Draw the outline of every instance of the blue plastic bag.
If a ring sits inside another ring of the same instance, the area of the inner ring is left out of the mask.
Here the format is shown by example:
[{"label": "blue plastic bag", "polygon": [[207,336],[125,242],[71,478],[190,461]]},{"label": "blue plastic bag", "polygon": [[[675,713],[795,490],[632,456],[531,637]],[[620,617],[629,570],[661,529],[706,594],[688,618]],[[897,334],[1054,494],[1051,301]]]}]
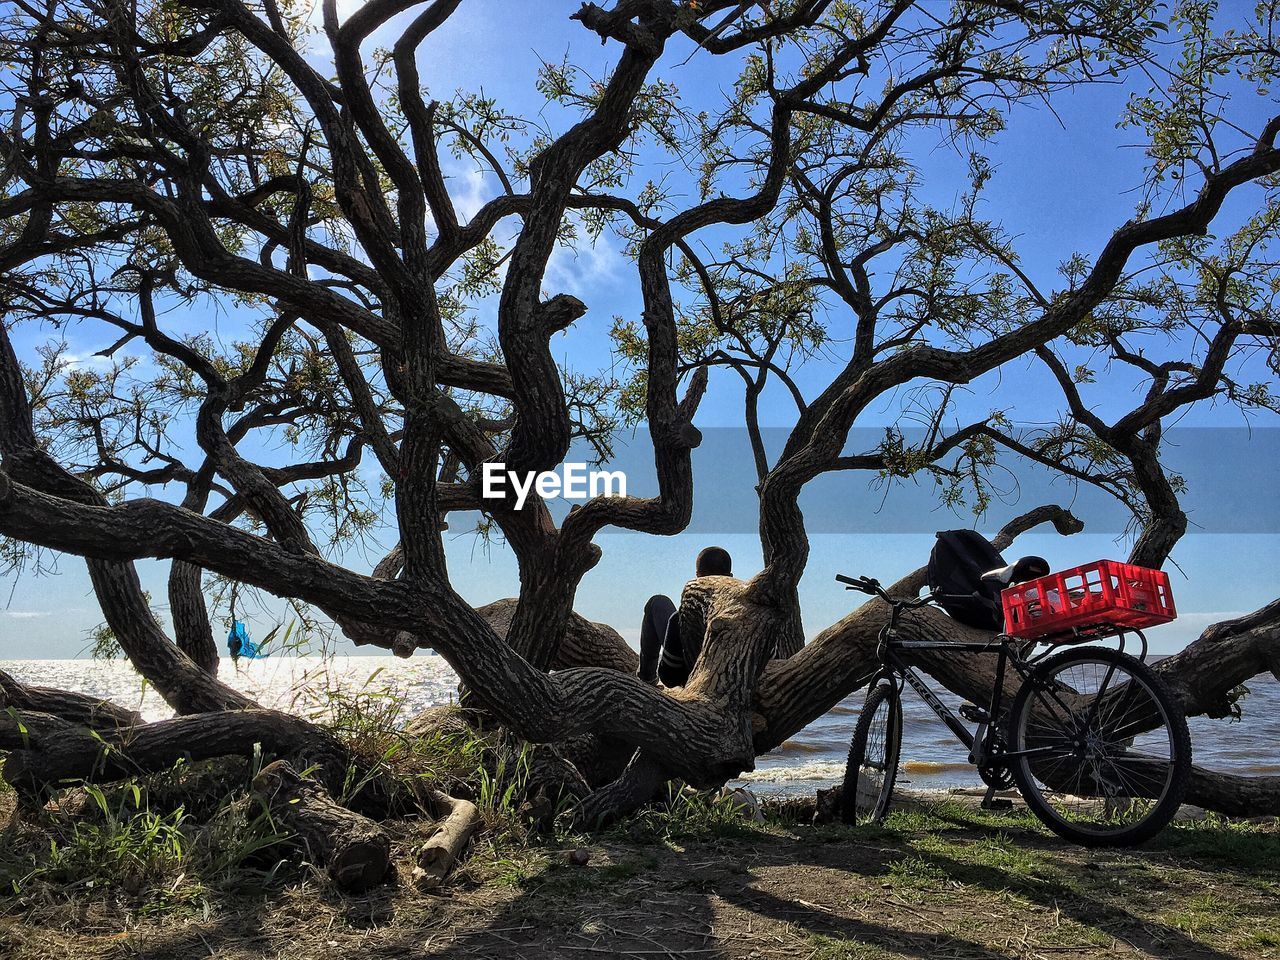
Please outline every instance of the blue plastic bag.
[{"label": "blue plastic bag", "polygon": [[235,619],[227,639],[228,648],[234,658],[236,656],[237,644],[239,649],[238,656],[247,659],[255,659],[263,655],[258,646],[250,638],[247,628],[243,622]]}]

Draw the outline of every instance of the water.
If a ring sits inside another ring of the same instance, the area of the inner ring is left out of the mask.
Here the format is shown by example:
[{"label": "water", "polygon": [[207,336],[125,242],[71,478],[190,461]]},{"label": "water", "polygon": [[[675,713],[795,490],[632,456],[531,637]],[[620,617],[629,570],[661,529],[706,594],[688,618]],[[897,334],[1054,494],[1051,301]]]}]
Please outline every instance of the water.
[{"label": "water", "polygon": [[[1195,763],[1206,768],[1248,775],[1272,775],[1280,773],[1280,684],[1268,673],[1246,682],[1251,694],[1243,701],[1243,720],[1238,723],[1201,717],[1189,718]],[[842,778],[849,742],[865,692],[859,691],[773,753],[758,759],[757,770],[745,778],[763,790],[806,790],[828,785]],[[967,751],[915,693],[907,689],[903,698],[904,726],[899,785],[920,789],[939,789],[980,786],[980,779],[966,761]],[[955,710],[962,701],[935,686],[940,698]]]},{"label": "water", "polygon": [[[318,712],[334,690],[347,694],[392,692],[403,701],[406,716],[456,697],[456,677],[441,657],[419,655],[407,660],[386,657],[272,658],[242,662],[237,672],[225,664],[222,678],[268,707],[309,715]],[[1280,774],[1280,684],[1268,674],[1247,682],[1252,694],[1244,701],[1244,720],[1239,724],[1199,717],[1190,719],[1196,762],[1204,767],[1248,775]],[[849,741],[864,694],[859,691],[781,747],[757,761],[757,769],[742,778],[760,792],[808,792],[841,779]],[[0,661],[0,668],[24,682],[84,692],[136,708],[150,721],[170,715],[166,705],[124,661],[60,660]],[[919,790],[979,786],[977,775],[965,761],[965,750],[913,692],[904,696],[904,738],[899,783]],[[944,692],[941,698],[954,708],[959,701]]]}]

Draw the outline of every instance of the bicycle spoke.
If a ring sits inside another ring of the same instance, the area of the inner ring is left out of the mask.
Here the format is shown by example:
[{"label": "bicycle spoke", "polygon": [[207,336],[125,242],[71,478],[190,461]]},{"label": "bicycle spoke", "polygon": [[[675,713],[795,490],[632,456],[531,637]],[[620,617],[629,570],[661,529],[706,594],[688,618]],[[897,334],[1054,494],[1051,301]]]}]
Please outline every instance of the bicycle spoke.
[{"label": "bicycle spoke", "polygon": [[870,693],[857,727],[844,782],[844,793],[841,801],[843,818],[850,823],[877,822],[886,811],[896,771],[900,724],[896,695],[886,687],[878,687]]},{"label": "bicycle spoke", "polygon": [[[1109,651],[1083,652],[1060,655],[1060,664],[1039,679],[1042,686],[1021,698],[1010,745],[1024,795],[1040,818],[1063,835],[1084,842],[1109,842],[1108,838],[1136,836],[1147,822],[1163,824],[1177,807],[1176,797],[1167,803],[1178,759],[1169,715],[1138,662]],[[1085,702],[1079,710],[1063,714],[1047,709],[1046,691],[1073,689]],[[1038,748],[1050,748],[1044,754],[1027,755]]]}]

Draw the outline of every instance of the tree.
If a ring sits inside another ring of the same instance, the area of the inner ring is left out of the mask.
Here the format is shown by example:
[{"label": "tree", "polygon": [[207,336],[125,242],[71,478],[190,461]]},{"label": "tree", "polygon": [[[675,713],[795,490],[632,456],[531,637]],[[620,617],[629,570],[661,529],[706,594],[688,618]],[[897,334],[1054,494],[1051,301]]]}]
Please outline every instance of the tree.
[{"label": "tree", "polygon": [[[642,804],[668,778],[710,787],[738,774],[868,680],[884,605],[870,602],[804,645],[797,591],[809,552],[799,495],[814,478],[839,469],[934,475],[950,498],[1003,457],[1020,456],[1111,492],[1132,507],[1140,527],[1133,559],[1160,565],[1186,528],[1176,480],[1161,464],[1162,425],[1192,404],[1223,399],[1262,413],[1275,411],[1277,272],[1266,251],[1276,229],[1279,116],[1255,127],[1229,116],[1227,92],[1273,80],[1272,5],[1220,35],[1210,4],[1179,5],[1175,53],[1153,2],[965,0],[954,4],[631,0],[584,5],[571,17],[615,53],[607,79],[595,81],[567,62],[544,67],[538,89],[556,109],[544,126],[476,93],[428,101],[417,63],[459,0],[372,0],[341,22],[334,0],[323,3],[323,39],[312,44],[304,11],[272,0],[54,0],[42,7],[17,0],[5,20],[4,192],[0,199],[5,334],[0,341],[0,531],[14,542],[85,556],[108,625],[132,663],[181,715],[254,706],[222,682],[200,580],[208,574],[318,608],[360,644],[439,651],[461,677],[472,703],[519,738],[549,746],[588,820]],[[672,535],[691,518],[696,410],[716,367],[740,377],[756,456],[765,569],[749,582],[707,577],[685,592],[681,626],[705,637],[689,686],[673,693],[644,685],[622,640],[572,614],[577,585],[601,555],[593,539],[605,527]],[[1149,139],[1150,170],[1139,207],[1092,260],[1064,251],[1063,288],[1042,291],[1021,267],[1013,239],[979,207],[1005,118],[1079,86],[1145,75],[1157,78],[1124,119]],[[520,473],[555,469],[579,437],[602,445],[611,424],[630,416],[648,425],[660,489],[657,497],[595,497],[556,525],[545,503],[481,500],[481,465],[499,459]],[[589,305],[545,285],[553,251],[611,234],[627,243],[644,313],[615,323],[617,346],[634,374],[621,388],[556,363],[551,338],[571,329]],[[1159,666],[1191,713],[1227,714],[1237,684],[1280,663],[1280,604],[1205,633],[1203,639]],[[520,597],[478,613],[450,587],[441,532],[451,511],[481,510],[520,561]],[[1064,396],[1051,428],[1020,429],[999,411],[975,424],[954,422],[955,389],[1027,356],[1043,364]],[[7,331],[34,322],[107,324],[120,334],[108,358],[136,340],[156,355],[159,376],[135,377],[125,359],[101,375],[65,366],[54,347],[23,365]],[[929,430],[920,446],[895,429],[876,450],[848,453],[849,432],[872,403],[901,388],[916,388]],[[969,154],[970,187],[950,210],[926,204],[917,156],[940,137]],[[1280,809],[1280,784],[1198,773],[1190,799],[1230,812]],[[690,56],[737,77],[715,110],[693,110],[661,71]],[[367,574],[325,559],[327,548],[361,536],[385,504],[400,542]],[[440,158],[444,150],[481,167],[499,192],[465,222]],[[1143,385],[1142,403],[1109,421],[1082,395],[1100,365]],[[172,640],[155,621],[132,564],[141,557],[171,558]],[[773,463],[759,437],[758,404],[776,387],[795,404],[794,426]],[[231,346],[175,332],[184,313],[232,310],[252,332]],[[922,664],[953,691],[975,696],[993,680],[973,665],[934,655]],[[791,371],[821,348],[839,358],[829,382],[808,393]],[[1001,544],[1045,519],[1069,533],[1080,525],[1061,508],[1042,508],[1007,527]],[[967,638],[973,632],[927,610],[906,628],[932,637]],[[261,437],[286,437],[299,463],[265,463]],[[648,177],[660,157],[682,182]],[[372,487],[360,467],[372,459],[385,481]],[[919,591],[918,570],[894,589]],[[496,300],[491,328],[476,311]]]}]

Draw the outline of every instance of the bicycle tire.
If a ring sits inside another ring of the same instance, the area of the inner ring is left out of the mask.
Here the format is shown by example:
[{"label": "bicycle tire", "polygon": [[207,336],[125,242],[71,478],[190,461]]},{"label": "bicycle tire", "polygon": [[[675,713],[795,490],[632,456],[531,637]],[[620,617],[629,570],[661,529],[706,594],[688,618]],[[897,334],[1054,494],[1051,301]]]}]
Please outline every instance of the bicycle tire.
[{"label": "bicycle tire", "polygon": [[[1192,747],[1184,712],[1160,677],[1135,657],[1109,648],[1081,647],[1057,653],[1040,664],[1016,695],[1010,711],[1007,740],[1013,753],[1028,749],[1028,729],[1036,705],[1043,709],[1037,730],[1053,730],[1053,724],[1042,719],[1049,712],[1064,718],[1062,733],[1056,735],[1062,744],[1053,758],[1041,753],[1035,760],[1025,755],[1011,757],[1011,771],[1030,810],[1057,835],[1083,846],[1136,846],[1150,839],[1170,822],[1179,808],[1191,775]],[[1101,705],[1088,712],[1074,711],[1059,696],[1046,693],[1068,669],[1091,663],[1107,667],[1101,693],[1117,671],[1124,671],[1137,686],[1116,686],[1118,699],[1105,721],[1100,718]],[[1048,797],[1058,795],[1064,805],[1073,800],[1101,820],[1116,810],[1133,809],[1137,801],[1149,802],[1162,770],[1164,779],[1158,797],[1139,819],[1125,824],[1087,824],[1082,819],[1067,819]],[[1128,753],[1138,737],[1149,736],[1153,749],[1160,750],[1159,730],[1164,730],[1169,752],[1168,760],[1139,751]],[[1143,729],[1141,713],[1130,721],[1135,709],[1148,711],[1157,707],[1162,726]],[[1061,787],[1043,789],[1034,766]],[[1034,740],[1047,752],[1055,734],[1047,733]],[[1118,727],[1107,737],[1113,714],[1123,706]],[[1091,794],[1082,793],[1086,766],[1090,769]],[[1072,760],[1077,764],[1074,795],[1069,790]],[[1137,689],[1151,701],[1133,701]],[[1127,779],[1122,771],[1129,763],[1133,779]],[[1128,789],[1124,794],[1117,792],[1114,780]],[[1069,746],[1066,738],[1076,738]]]},{"label": "bicycle tire", "polygon": [[[840,807],[841,819],[847,824],[880,824],[887,813],[892,797],[901,749],[902,725],[902,710],[899,692],[894,683],[882,682],[869,691],[853,734],[843,779]],[[872,792],[860,789],[863,765],[867,762],[869,745],[874,753],[878,750],[881,756],[872,758],[871,769],[880,771],[880,783],[872,785]]]}]

